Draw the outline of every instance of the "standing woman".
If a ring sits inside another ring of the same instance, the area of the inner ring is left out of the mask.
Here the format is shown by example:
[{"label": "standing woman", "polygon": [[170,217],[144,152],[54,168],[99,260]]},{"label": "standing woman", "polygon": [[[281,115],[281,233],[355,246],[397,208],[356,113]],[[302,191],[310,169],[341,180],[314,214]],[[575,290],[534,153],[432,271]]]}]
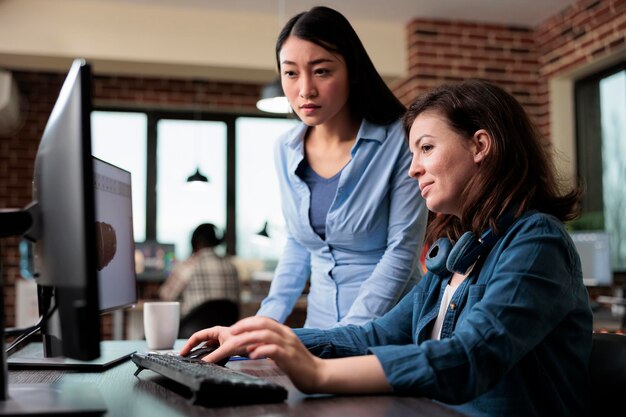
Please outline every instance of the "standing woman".
[{"label": "standing woman", "polygon": [[280,322],[286,319],[310,278],[310,286],[305,327],[327,328],[347,324],[362,324],[387,312],[419,279],[418,259],[427,218],[427,212],[416,183],[407,176],[410,156],[399,119],[405,109],[389,89],[375,69],[356,33],[343,15],[327,7],[316,7],[291,18],[279,35],[276,45],[276,56],[283,89],[293,109],[302,123],[278,140],[275,156],[288,239],[274,276],[269,294],[257,314],[270,317]]}]

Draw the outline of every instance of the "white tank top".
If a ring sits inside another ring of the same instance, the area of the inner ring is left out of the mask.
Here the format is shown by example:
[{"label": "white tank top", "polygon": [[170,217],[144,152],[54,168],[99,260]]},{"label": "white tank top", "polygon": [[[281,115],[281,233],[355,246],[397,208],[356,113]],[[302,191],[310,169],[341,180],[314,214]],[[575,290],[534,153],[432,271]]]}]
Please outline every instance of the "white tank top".
[{"label": "white tank top", "polygon": [[433,327],[431,335],[431,339],[436,340],[440,340],[442,326],[444,319],[445,314],[448,308],[450,302],[455,292],[460,285],[462,281],[454,287],[448,284],[445,288],[441,303],[439,309],[438,315]]}]

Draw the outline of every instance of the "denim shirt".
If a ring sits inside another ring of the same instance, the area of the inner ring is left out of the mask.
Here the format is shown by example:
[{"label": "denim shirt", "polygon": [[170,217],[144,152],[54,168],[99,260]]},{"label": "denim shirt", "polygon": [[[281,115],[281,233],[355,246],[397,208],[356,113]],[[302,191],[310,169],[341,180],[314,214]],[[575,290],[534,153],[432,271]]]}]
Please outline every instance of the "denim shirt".
[{"label": "denim shirt", "polygon": [[312,228],[309,217],[310,203],[310,189],[295,172],[304,157],[304,137],[308,126],[301,124],[280,138],[275,149],[275,160],[281,191],[282,207],[287,229],[287,241],[273,278],[269,294],[257,314],[268,316],[283,323],[310,278],[305,327],[328,328],[336,325],[363,324],[386,313],[410,290],[420,277],[418,256],[421,248],[427,217],[427,211],[417,182],[407,175],[411,159],[400,121],[384,126],[372,124],[363,120],[351,151],[351,159],[341,172],[336,192],[326,218],[326,238],[322,239]]},{"label": "denim shirt", "polygon": [[456,291],[447,310],[440,340],[430,340],[430,333],[437,314],[442,294],[451,277],[427,273],[421,281],[397,306],[384,316],[362,327],[350,326],[323,331],[300,329],[296,331],[303,343],[316,354],[326,358],[370,354],[376,355],[394,392],[407,395],[431,397],[469,416],[586,416],[589,412],[588,362],[591,349],[592,317],[586,289],[583,285],[580,261],[571,239],[559,221],[551,216],[535,212],[527,212],[506,231],[482,262],[482,267],[470,274]]}]

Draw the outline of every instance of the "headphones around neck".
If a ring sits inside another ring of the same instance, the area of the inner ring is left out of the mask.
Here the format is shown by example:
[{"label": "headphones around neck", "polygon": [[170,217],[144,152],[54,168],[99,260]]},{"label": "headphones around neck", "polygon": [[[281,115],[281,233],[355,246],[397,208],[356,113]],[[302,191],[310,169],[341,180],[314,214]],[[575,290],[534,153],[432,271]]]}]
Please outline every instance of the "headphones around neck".
[{"label": "headphones around neck", "polygon": [[490,228],[479,240],[473,232],[465,232],[458,241],[454,244],[447,238],[441,238],[436,241],[429,250],[425,259],[425,264],[427,269],[437,275],[442,275],[451,272],[455,272],[464,275],[482,254],[489,251],[499,236],[496,236]]},{"label": "headphones around neck", "polygon": [[512,223],[515,218],[509,214],[505,214],[499,223],[502,229],[501,233],[496,235],[490,227],[479,239],[473,232],[467,232],[462,235],[456,243],[452,243],[448,238],[441,238],[436,241],[429,250],[426,256],[425,261],[426,268],[431,272],[437,275],[442,275],[450,272],[465,275],[482,254],[488,254],[491,249]]}]

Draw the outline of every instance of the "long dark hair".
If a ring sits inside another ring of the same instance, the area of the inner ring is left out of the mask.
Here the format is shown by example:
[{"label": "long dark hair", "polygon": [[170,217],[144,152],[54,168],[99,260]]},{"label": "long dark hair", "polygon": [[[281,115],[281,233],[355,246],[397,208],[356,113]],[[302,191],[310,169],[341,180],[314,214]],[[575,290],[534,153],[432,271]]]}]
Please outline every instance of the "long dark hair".
[{"label": "long dark hair", "polygon": [[498,86],[481,80],[468,80],[460,83],[442,85],[420,96],[409,108],[404,117],[404,127],[407,134],[418,115],[426,111],[431,111],[444,118],[451,129],[469,140],[479,128],[486,130],[492,138],[491,151],[481,163],[475,176],[469,180],[462,193],[463,204],[461,217],[439,214],[433,218],[427,229],[427,242],[432,243],[436,238],[445,236],[456,241],[465,230],[479,234],[490,228],[498,231],[497,221],[506,212],[514,209],[516,218],[526,209],[534,209],[553,215],[563,221],[575,218],[579,214],[580,186],[561,194],[560,186],[547,144],[543,143],[525,111],[517,100]]},{"label": "long dark hair", "polygon": [[320,6],[298,14],[289,20],[279,34],[276,44],[276,59],[279,72],[280,72],[280,62],[279,55],[283,45],[289,36],[295,36],[299,38],[316,44],[332,53],[341,55],[346,62],[350,84],[349,106],[354,117],[359,119],[363,118],[374,124],[388,124],[400,118],[405,111],[405,107],[392,93],[376,70],[358,36],[346,18],[340,13],[330,8]]}]

